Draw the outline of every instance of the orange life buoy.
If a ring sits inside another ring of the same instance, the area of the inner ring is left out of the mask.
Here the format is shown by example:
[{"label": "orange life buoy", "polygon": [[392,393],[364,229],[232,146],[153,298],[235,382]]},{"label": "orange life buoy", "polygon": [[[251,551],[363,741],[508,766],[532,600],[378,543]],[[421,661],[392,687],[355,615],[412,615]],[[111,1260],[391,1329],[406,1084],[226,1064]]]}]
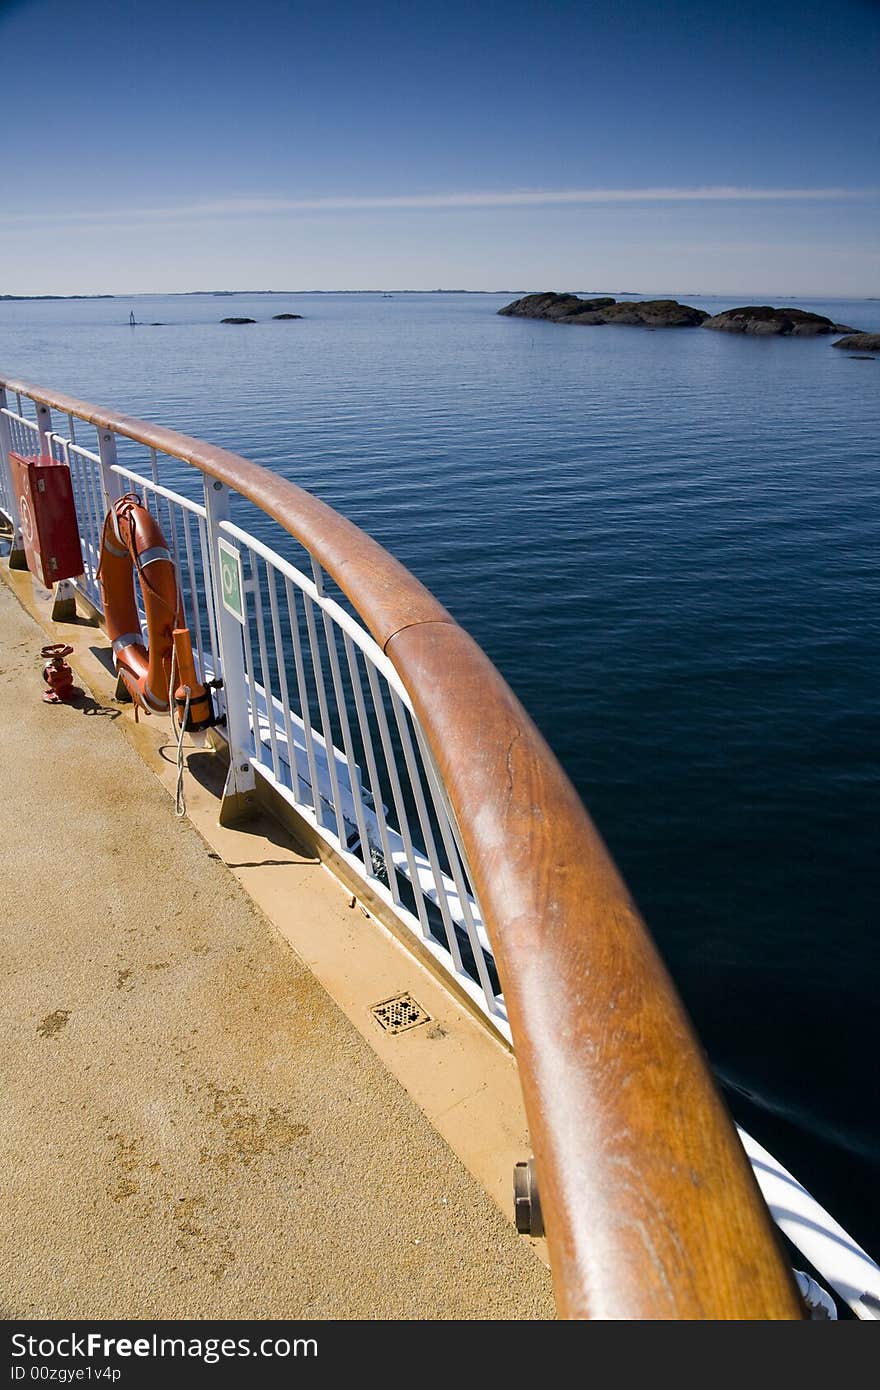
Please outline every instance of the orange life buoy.
[{"label": "orange life buoy", "polygon": [[[98,574],[107,631],[110,638],[115,666],[134,702],[148,712],[169,710],[169,682],[174,628],[183,625],[176,565],[157,521],[134,493],[115,501],[104,521]],[[136,572],[140,582],[147,625],[148,646],[144,646],[133,581]]]}]

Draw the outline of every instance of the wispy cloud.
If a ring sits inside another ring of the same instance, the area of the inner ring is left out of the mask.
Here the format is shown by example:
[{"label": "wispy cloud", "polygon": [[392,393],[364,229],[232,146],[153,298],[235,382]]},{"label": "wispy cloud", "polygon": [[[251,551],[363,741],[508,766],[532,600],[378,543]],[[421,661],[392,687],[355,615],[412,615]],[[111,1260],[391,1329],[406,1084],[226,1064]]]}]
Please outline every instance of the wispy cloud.
[{"label": "wispy cloud", "polygon": [[384,195],[336,195],[292,198],[276,197],[237,197],[155,207],[130,206],[126,207],[46,210],[0,214],[0,223],[93,223],[105,219],[169,220],[281,215],[305,213],[464,209],[668,202],[792,202],[853,200],[880,196],[880,189],[832,187],[804,188],[715,185],[689,188],[663,187],[535,190],[521,189],[498,191]]}]

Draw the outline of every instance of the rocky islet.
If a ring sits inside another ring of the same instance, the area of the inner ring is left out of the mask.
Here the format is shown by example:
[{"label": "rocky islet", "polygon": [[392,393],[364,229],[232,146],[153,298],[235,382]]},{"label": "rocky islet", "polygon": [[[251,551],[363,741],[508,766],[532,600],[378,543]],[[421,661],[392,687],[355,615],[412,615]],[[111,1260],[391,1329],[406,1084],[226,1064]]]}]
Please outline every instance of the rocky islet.
[{"label": "rocky islet", "polygon": [[880,350],[880,334],[861,333],[821,315],[794,307],[775,307],[767,305],[740,306],[711,315],[707,312],[671,299],[620,302],[612,297],[585,298],[572,294],[541,292],[522,296],[498,310],[498,315],[549,321],[567,324],[595,326],[610,324],[641,326],[651,328],[703,327],[711,330],[756,336],[810,337],[840,333],[850,335],[833,344],[851,350],[872,352]]},{"label": "rocky islet", "polygon": [[[259,321],[248,317],[227,317],[219,321],[223,324],[243,325],[248,324],[254,324]],[[303,316],[291,313],[280,313],[272,316],[273,321],[280,321],[301,320]]]},{"label": "rocky islet", "polygon": [[855,352],[880,352],[880,334],[875,334],[856,332],[838,340],[832,346]]},{"label": "rocky islet", "polygon": [[793,307],[776,308],[765,305],[734,308],[706,318],[702,326],[713,330],[762,336],[786,336],[801,337],[825,335],[832,333],[851,333],[855,331],[847,326],[835,323],[827,317]]},{"label": "rocky islet", "polygon": [[611,297],[584,299],[572,294],[561,294],[548,292],[527,295],[498,310],[500,315],[550,320],[563,323],[595,326],[610,324],[656,327],[684,327],[699,326],[709,315],[704,311],[667,299],[619,302]]}]

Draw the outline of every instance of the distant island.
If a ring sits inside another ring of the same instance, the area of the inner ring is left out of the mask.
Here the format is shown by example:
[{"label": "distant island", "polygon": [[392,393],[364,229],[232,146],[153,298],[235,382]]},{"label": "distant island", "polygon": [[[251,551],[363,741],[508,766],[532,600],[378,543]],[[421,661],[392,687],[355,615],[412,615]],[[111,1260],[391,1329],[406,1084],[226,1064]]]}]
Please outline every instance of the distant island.
[{"label": "distant island", "polygon": [[[242,296],[327,295],[370,296],[387,294],[398,295],[470,295],[497,296],[516,292],[508,289],[475,290],[438,288],[429,290],[392,288],[340,289],[327,290],[319,289],[308,289],[282,290],[271,289],[249,290],[219,290],[183,291],[169,292],[168,297],[219,297]],[[159,297],[158,291],[155,297]]]},{"label": "distant island", "polygon": [[724,311],[706,319],[702,326],[714,330],[763,336],[790,336],[797,337],[822,335],[832,333],[852,333],[857,331],[845,325],[835,323],[827,317],[803,310],[789,307],[777,308],[770,306],[745,306]]},{"label": "distant island", "polygon": [[875,334],[856,332],[833,343],[834,348],[841,348],[845,350],[880,352],[880,334]]},{"label": "distant island", "polygon": [[546,292],[529,294],[497,310],[499,315],[538,319],[567,324],[597,326],[607,324],[635,325],[655,328],[703,327],[711,330],[760,336],[781,336],[802,337],[837,333],[852,334],[857,331],[821,315],[793,307],[747,306],[726,310],[711,316],[705,311],[669,299],[619,302],[611,297],[585,299],[573,294]]},{"label": "distant island", "polygon": [[[243,325],[254,324],[259,321],[249,317],[226,317],[220,320],[221,324]],[[303,316],[289,312],[287,313],[280,313],[272,316],[273,321],[285,321],[302,320]]]},{"label": "distant island", "polygon": [[111,300],[117,297],[111,294],[100,294],[86,295],[82,294],[66,295],[51,294],[33,295],[0,294],[0,301],[14,301],[18,302],[37,301],[91,300]]},{"label": "distant island", "polygon": [[547,292],[527,295],[498,310],[499,315],[551,320],[560,323],[598,326],[606,324],[637,325],[652,327],[697,327],[710,316],[705,311],[671,300],[629,301],[620,303],[610,296],[585,300],[577,296]]}]

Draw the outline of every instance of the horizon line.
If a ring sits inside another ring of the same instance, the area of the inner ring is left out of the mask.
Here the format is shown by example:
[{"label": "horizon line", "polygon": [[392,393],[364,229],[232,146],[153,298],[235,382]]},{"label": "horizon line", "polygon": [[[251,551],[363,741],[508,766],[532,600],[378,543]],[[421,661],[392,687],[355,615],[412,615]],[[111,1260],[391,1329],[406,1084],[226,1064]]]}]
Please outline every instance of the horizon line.
[{"label": "horizon line", "polygon": [[[166,290],[82,291],[0,292],[0,303],[29,302],[117,300],[121,301],[134,298],[269,296],[385,294],[452,295],[529,295],[548,291],[518,288],[476,289],[438,287],[420,288],[383,287],[374,285],[369,287],[276,289]],[[792,304],[794,300],[866,302],[880,302],[880,294],[846,294],[830,291],[801,291],[755,290],[743,291],[719,289],[709,290],[654,289],[646,290],[580,288],[561,291],[569,294],[623,296],[630,297],[650,295],[683,296],[693,299],[738,298],[745,303],[745,295],[752,294],[754,304],[761,295],[777,299],[784,308],[784,303]]]}]

